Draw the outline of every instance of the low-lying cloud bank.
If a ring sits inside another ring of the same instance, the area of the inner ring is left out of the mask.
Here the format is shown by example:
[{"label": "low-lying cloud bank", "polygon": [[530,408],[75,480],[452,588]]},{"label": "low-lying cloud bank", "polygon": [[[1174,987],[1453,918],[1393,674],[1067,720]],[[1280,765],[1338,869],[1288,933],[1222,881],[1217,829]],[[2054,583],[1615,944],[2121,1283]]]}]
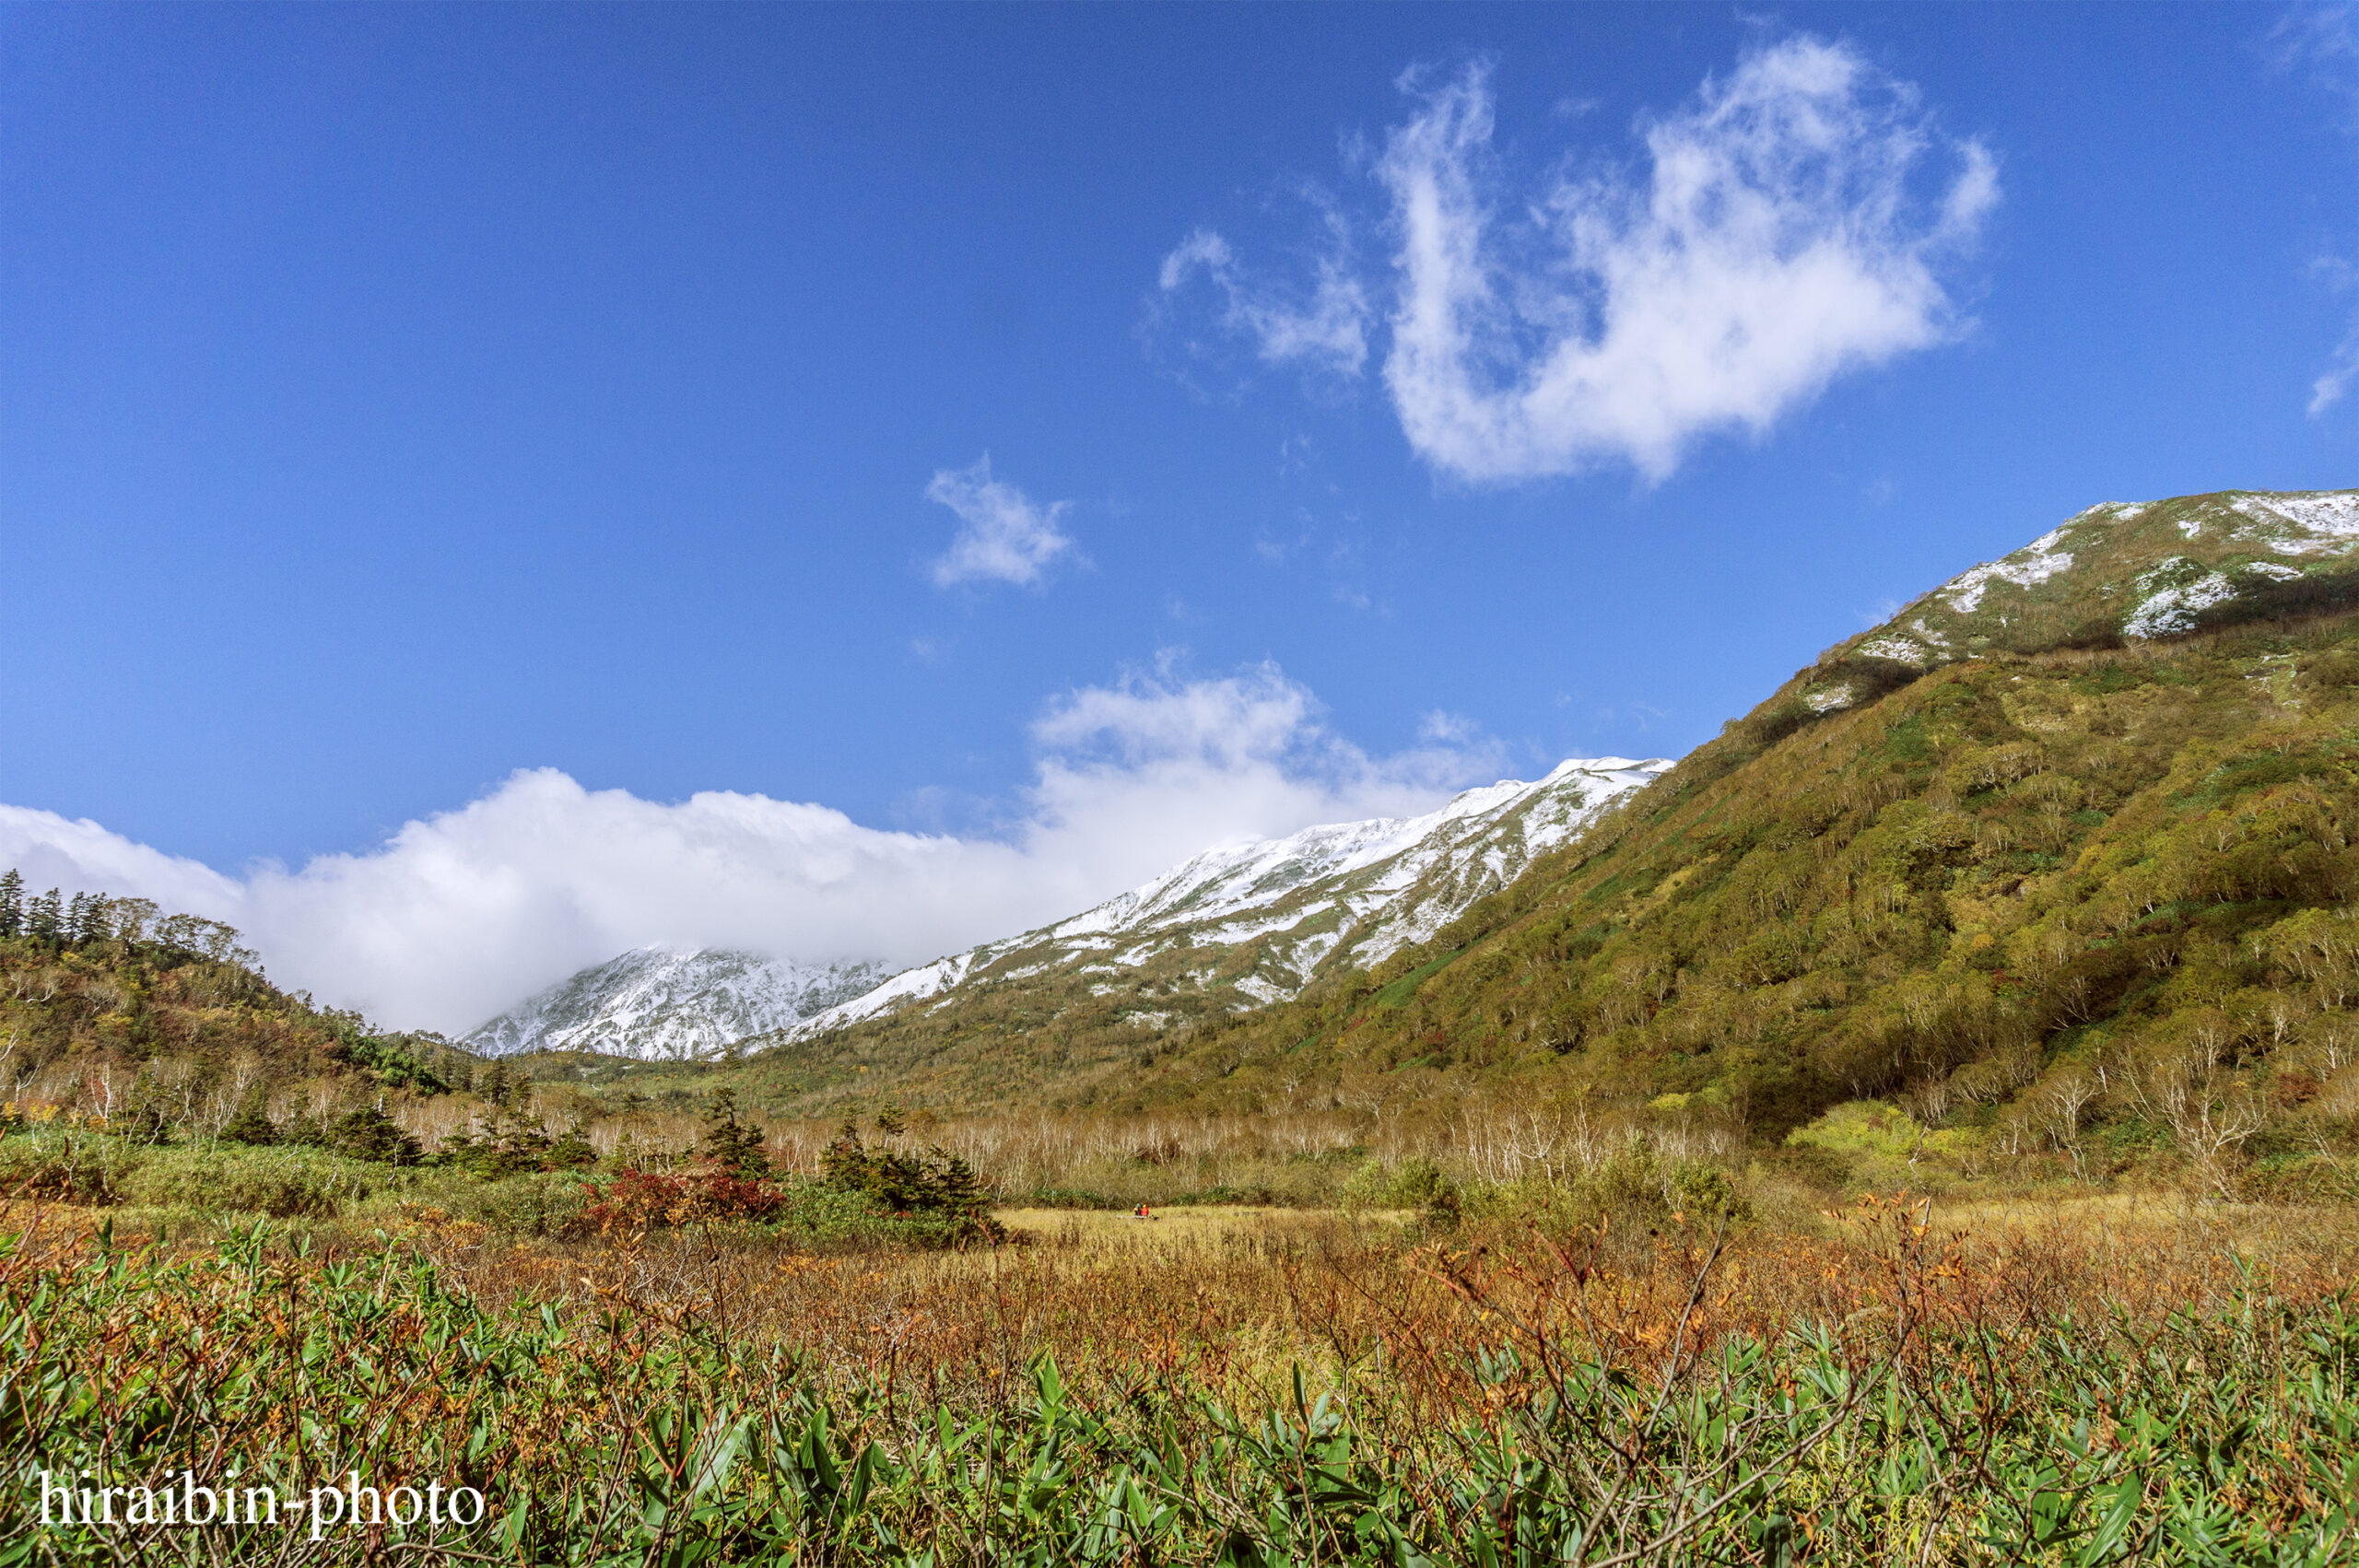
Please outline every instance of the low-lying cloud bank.
[{"label": "low-lying cloud bank", "polygon": [[827,807],[717,790],[666,803],[585,787],[556,768],[522,769],[479,801],[405,825],[378,848],[321,857],[296,870],[267,863],[233,876],[48,811],[0,805],[0,866],[18,866],[31,884],[135,895],[236,924],[261,951],[274,978],[392,1025],[463,1031],[579,967],[647,943],[734,947],[806,960],[858,957],[912,963],[1072,914],[1215,844],[1288,833],[1314,823],[1414,813],[1498,769],[1496,747],[1457,732],[1424,748],[1376,758],[1329,731],[1309,690],[1268,664],[1227,678],[1185,681],[1141,675],[1060,698],[1032,725],[1038,771],[1000,833],[968,837],[876,830]]}]

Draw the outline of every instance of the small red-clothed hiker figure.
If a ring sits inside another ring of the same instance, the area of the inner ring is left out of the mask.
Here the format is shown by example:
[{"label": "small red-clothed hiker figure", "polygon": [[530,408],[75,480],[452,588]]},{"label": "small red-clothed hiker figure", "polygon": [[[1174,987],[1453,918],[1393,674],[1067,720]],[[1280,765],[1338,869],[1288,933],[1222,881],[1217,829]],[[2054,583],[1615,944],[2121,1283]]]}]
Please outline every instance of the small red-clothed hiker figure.
[{"label": "small red-clothed hiker figure", "polygon": [[1144,1220],[1151,1220],[1153,1217],[1150,1211],[1149,1205],[1143,1200],[1134,1211],[1134,1217]]}]

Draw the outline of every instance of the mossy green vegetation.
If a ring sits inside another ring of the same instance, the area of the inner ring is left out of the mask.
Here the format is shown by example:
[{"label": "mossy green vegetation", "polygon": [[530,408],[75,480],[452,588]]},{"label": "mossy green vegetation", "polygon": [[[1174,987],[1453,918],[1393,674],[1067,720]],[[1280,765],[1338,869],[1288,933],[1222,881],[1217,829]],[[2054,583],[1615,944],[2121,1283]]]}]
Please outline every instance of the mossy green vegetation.
[{"label": "mossy green vegetation", "polygon": [[2332,616],[2123,649],[1982,658],[1937,669],[1873,700],[1767,734],[1748,719],[1420,951],[1202,1035],[1096,1096],[1109,1108],[1201,1107],[1239,1114],[1295,1106],[1510,1104],[1684,1127],[1712,1121],[1770,1151],[1797,1134],[1868,1181],[1892,1175],[1893,1151],[1833,1130],[1882,1116],[1906,1122],[1919,1181],[1996,1169],[2189,1184],[2222,1194],[2285,1183],[2348,1192],[2359,1106],[2359,927],[2351,900],[2359,884],[2359,662],[2348,617]]},{"label": "mossy green vegetation", "polygon": [[[1767,1338],[1740,1329],[1686,1348],[1695,1301],[1653,1352],[1532,1313],[1508,1276],[1444,1254],[1430,1267],[1473,1310],[1463,1344],[1407,1334],[1377,1354],[1285,1367],[1264,1393],[1220,1392],[1203,1365],[1136,1354],[1071,1375],[1051,1352],[943,1375],[827,1357],[621,1296],[485,1305],[434,1258],[392,1245],[330,1259],[273,1247],[261,1226],[181,1257],[98,1238],[0,1235],[0,1411],[18,1474],[0,1494],[0,1562],[23,1565],[174,1560],[320,1564],[368,1562],[988,1563],[1477,1564],[1520,1562],[2118,1564],[2149,1561],[2331,1565],[2354,1539],[2351,1477],[2359,1329],[2341,1299],[2287,1299],[2250,1276],[2215,1310],[2083,1316],[2057,1307],[1927,1313],[1959,1265],[1908,1238],[1851,1262],[1893,1276],[1893,1305]],[[237,1492],[191,1524],[157,1503]],[[1586,1291],[1590,1267],[1567,1258],[1551,1290]],[[449,1515],[426,1498],[466,1496]]]}]

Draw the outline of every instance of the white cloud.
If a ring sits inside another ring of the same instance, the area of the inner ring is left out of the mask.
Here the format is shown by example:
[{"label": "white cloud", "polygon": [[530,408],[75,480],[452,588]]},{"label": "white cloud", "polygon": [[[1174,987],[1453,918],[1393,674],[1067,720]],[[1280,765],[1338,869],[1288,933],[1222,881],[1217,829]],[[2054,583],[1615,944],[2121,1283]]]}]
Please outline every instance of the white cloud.
[{"label": "white cloud", "polygon": [[1495,775],[1496,748],[1468,735],[1446,736],[1394,757],[1373,757],[1328,731],[1312,694],[1271,665],[1225,678],[1187,680],[1158,673],[1072,692],[1049,705],[1033,727],[1038,770],[1000,832],[990,837],[878,831],[826,807],[717,790],[666,803],[585,787],[556,769],[523,770],[471,804],[410,823],[370,852],[323,856],[295,871],[267,864],[236,878],[51,813],[0,806],[0,866],[18,865],[33,884],[137,895],[239,925],[277,980],[392,1024],[463,1031],[572,970],[647,943],[729,946],[812,960],[856,956],[912,963],[1073,914],[1215,844],[1285,834],[1312,824],[1431,810],[1451,789]]},{"label": "white cloud", "polygon": [[1356,377],[1367,360],[1367,324],[1370,312],[1363,284],[1354,275],[1346,228],[1332,205],[1324,208],[1330,243],[1317,263],[1317,276],[1306,300],[1289,301],[1271,284],[1243,273],[1227,241],[1215,231],[1200,228],[1162,261],[1158,283],[1165,294],[1177,293],[1200,273],[1219,289],[1225,301],[1219,320],[1222,327],[1253,341],[1260,357],[1271,364],[1300,363],[1310,369]]},{"label": "white cloud", "polygon": [[[1492,157],[1493,101],[1486,72],[1476,67],[1429,91],[1403,78],[1420,102],[1374,162],[1396,242],[1387,288],[1347,289],[1322,271],[1314,298],[1332,302],[1320,341],[1362,342],[1375,293],[1390,298],[1383,376],[1410,446],[1438,470],[1474,483],[1524,480],[1625,461],[1652,479],[1670,474],[1692,441],[1717,430],[1763,431],[1843,374],[1946,341],[1960,325],[1940,267],[1976,234],[1999,196],[1994,160],[1978,143],[1942,141],[1919,108],[1913,88],[1883,75],[1845,45],[1797,37],[1748,55],[1727,78],[1708,78],[1689,107],[1644,125],[1646,172],[1556,176],[1533,196],[1506,193]],[[1270,290],[1247,277],[1225,240],[1200,231],[1163,263],[1165,285],[1200,265],[1228,291],[1225,325],[1259,339],[1265,358],[1298,341],[1254,307]]]},{"label": "white cloud", "polygon": [[1101,866],[1097,879],[1109,893],[1133,884],[1212,844],[1280,836],[1316,823],[1417,813],[1472,779],[1486,778],[1499,766],[1497,749],[1485,741],[1427,745],[1387,757],[1374,757],[1326,729],[1312,694],[1266,663],[1235,677],[1180,683],[1148,675],[1077,692],[1051,706],[1033,731],[1044,753],[1019,841],[1055,864]]},{"label": "white cloud", "polygon": [[1479,738],[1482,732],[1480,724],[1471,718],[1438,708],[1428,711],[1421,720],[1418,731],[1421,739],[1447,744],[1467,743]]},{"label": "white cloud", "polygon": [[94,821],[69,819],[50,812],[0,804],[0,864],[19,869],[29,890],[59,885],[69,891],[105,891],[154,898],[168,910],[211,914],[236,907],[243,891],[239,883],[194,860],[173,857],[111,832]]},{"label": "white cloud", "polygon": [[[2274,64],[2286,71],[2307,67],[2314,80],[2340,101],[2341,120],[2345,132],[2359,137],[2359,6],[2345,3],[2295,6],[2284,14],[2269,39]],[[2330,357],[2327,369],[2313,380],[2307,414],[2316,418],[2342,399],[2359,377],[2359,312],[2354,312],[2350,328]],[[2359,266],[2342,256],[2320,257],[2314,269],[2338,292],[2349,292],[2359,284]]]},{"label": "white cloud", "polygon": [[1734,426],[1759,432],[1845,371],[1941,341],[1952,329],[1949,301],[1931,267],[1935,255],[1973,232],[1997,195],[1990,158],[1970,143],[1958,149],[1963,166],[1930,218],[1913,213],[1907,185],[1929,142],[1907,92],[1842,47],[1798,39],[1747,58],[1726,82],[1708,80],[1694,109],[1655,123],[1646,136],[1653,171],[1643,190],[1603,179],[1562,181],[1545,196],[1541,221],[1557,253],[1517,275],[1491,255],[1480,170],[1493,129],[1487,84],[1476,71],[1427,96],[1423,111],[1393,133],[1378,171],[1391,192],[1401,235],[1401,292],[1384,372],[1412,445],[1439,467],[1470,480],[1505,480],[1570,472],[1616,457],[1660,479],[1697,434]]},{"label": "white cloud", "polygon": [[1038,583],[1046,566],[1071,548],[1073,542],[1057,525],[1071,503],[1061,501],[1043,507],[1031,502],[1017,487],[992,478],[988,454],[968,469],[937,471],[926,489],[927,497],[950,509],[961,521],[949,551],[932,564],[932,575],[938,587],[976,580],[1000,580],[1025,586]]},{"label": "white cloud", "polygon": [[2319,415],[2343,397],[2354,380],[2359,379],[2359,322],[2355,322],[2352,333],[2341,343],[2331,358],[2329,370],[2314,380],[2311,398],[2306,410],[2311,416]]}]

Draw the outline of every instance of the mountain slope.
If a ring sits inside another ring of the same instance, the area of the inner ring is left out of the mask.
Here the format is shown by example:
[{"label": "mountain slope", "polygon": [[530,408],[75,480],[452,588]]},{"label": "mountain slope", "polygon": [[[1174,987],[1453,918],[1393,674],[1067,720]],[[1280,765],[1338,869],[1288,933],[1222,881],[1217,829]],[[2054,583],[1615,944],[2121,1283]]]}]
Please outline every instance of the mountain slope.
[{"label": "mountain slope", "polygon": [[[1470,905],[1512,882],[1533,859],[1563,845],[1614,801],[1656,778],[1669,763],[1611,758],[1568,761],[1537,782],[1507,781],[1465,792],[1423,817],[1316,826],[1282,839],[1211,849],[1135,890],[1068,919],[903,972],[872,992],[748,1046],[783,1045],[795,1080],[807,1089],[854,1085],[873,1057],[924,1056],[940,1094],[961,1103],[1128,1060],[1143,1040],[1294,996],[1320,977],[1367,965],[1444,929]],[[1027,1036],[1025,1050],[1010,1055],[986,1044],[1011,1031]],[[1044,1050],[1053,1064],[1027,1060]]]},{"label": "mountain slope", "polygon": [[[1800,673],[1748,717],[1430,944],[1162,1052],[1097,1104],[1243,1113],[1352,1106],[1510,1109],[1533,1139],[1615,1124],[1675,1138],[1714,1126],[1771,1143],[1843,1103],[1884,1096],[1907,1111],[1855,1110],[1925,1157],[1891,1179],[1921,1182],[1981,1151],[2044,1156],[2060,1171],[2175,1165],[2224,1193],[2337,1176],[2359,1144],[2359,622],[2341,564],[2359,495],[2231,495],[2087,512],[2026,552],[1963,576]],[[1904,634],[1917,644],[1897,675],[1860,647]],[[2175,601],[2189,617],[2169,632],[2158,598],[2213,577],[2227,583]],[[2302,572],[2305,597],[2277,596],[2269,563]],[[1821,706],[1831,679],[1875,683]]]},{"label": "mountain slope", "polygon": [[[2011,556],[1969,570],[1826,653],[1676,767],[1601,763],[1592,795],[1578,764],[1538,784],[1475,791],[1420,822],[1315,829],[1279,843],[1214,851],[1081,917],[917,968],[770,1037],[747,1083],[774,1110],[1058,1105],[1255,1113],[1352,1106],[1430,1116],[1482,1100],[1543,1119],[1605,1113],[1681,1124],[1698,1117],[1772,1139],[1846,1099],[1905,1094],[1926,1126],[2090,1158],[2089,1139],[2190,1154],[2206,1115],[2250,1156],[2319,1107],[2359,1116],[2359,1082],[2338,996],[2359,998],[2359,945],[2283,922],[2336,919],[2358,888],[2344,826],[2359,826],[2359,492],[2229,493],[2091,508]],[[1529,809],[1570,780],[1582,801],[1555,823]]]},{"label": "mountain slope", "polygon": [[[358,1014],[328,1010],[271,984],[229,927],[180,915],[158,922],[152,903],[101,898],[98,929],[48,935],[0,930],[0,1132],[18,1115],[47,1106],[101,1118],[118,1129],[143,1138],[171,1128],[180,1135],[212,1137],[249,1107],[264,1107],[283,1122],[300,1117],[319,1126],[362,1104],[384,1104],[386,1095],[427,1097],[468,1085],[475,1062],[438,1036],[376,1032]],[[207,939],[192,944],[184,937],[193,930]]]},{"label": "mountain slope", "polygon": [[2151,502],[2097,504],[2001,560],[1978,566],[1921,596],[1884,625],[1848,639],[1822,657],[1799,698],[1813,712],[1825,712],[1872,696],[1922,669],[1995,653],[2121,646],[2351,602],[2359,592],[2359,491],[2263,493],[2230,491]]},{"label": "mountain slope", "polygon": [[928,999],[948,999],[963,988],[1021,982],[1047,975],[1089,976],[1092,996],[1116,992],[1150,959],[1181,953],[1196,957],[1189,989],[1243,1008],[1293,995],[1318,974],[1338,965],[1363,966],[1430,935],[1481,895],[1511,880],[1532,857],[1561,843],[1610,800],[1650,779],[1668,761],[1568,760],[1538,782],[1506,781],[1465,791],[1426,816],[1312,826],[1285,838],[1212,848],[1142,886],[1065,920],[908,970],[869,993],[782,1030],[785,1039],[808,1037]]},{"label": "mountain slope", "polygon": [[580,1050],[654,1059],[688,1059],[719,1055],[735,1041],[782,1027],[868,990],[886,975],[881,965],[846,964],[814,966],[725,950],[675,951],[651,946],[580,972],[473,1031],[464,1043],[488,1057],[540,1050]]}]

